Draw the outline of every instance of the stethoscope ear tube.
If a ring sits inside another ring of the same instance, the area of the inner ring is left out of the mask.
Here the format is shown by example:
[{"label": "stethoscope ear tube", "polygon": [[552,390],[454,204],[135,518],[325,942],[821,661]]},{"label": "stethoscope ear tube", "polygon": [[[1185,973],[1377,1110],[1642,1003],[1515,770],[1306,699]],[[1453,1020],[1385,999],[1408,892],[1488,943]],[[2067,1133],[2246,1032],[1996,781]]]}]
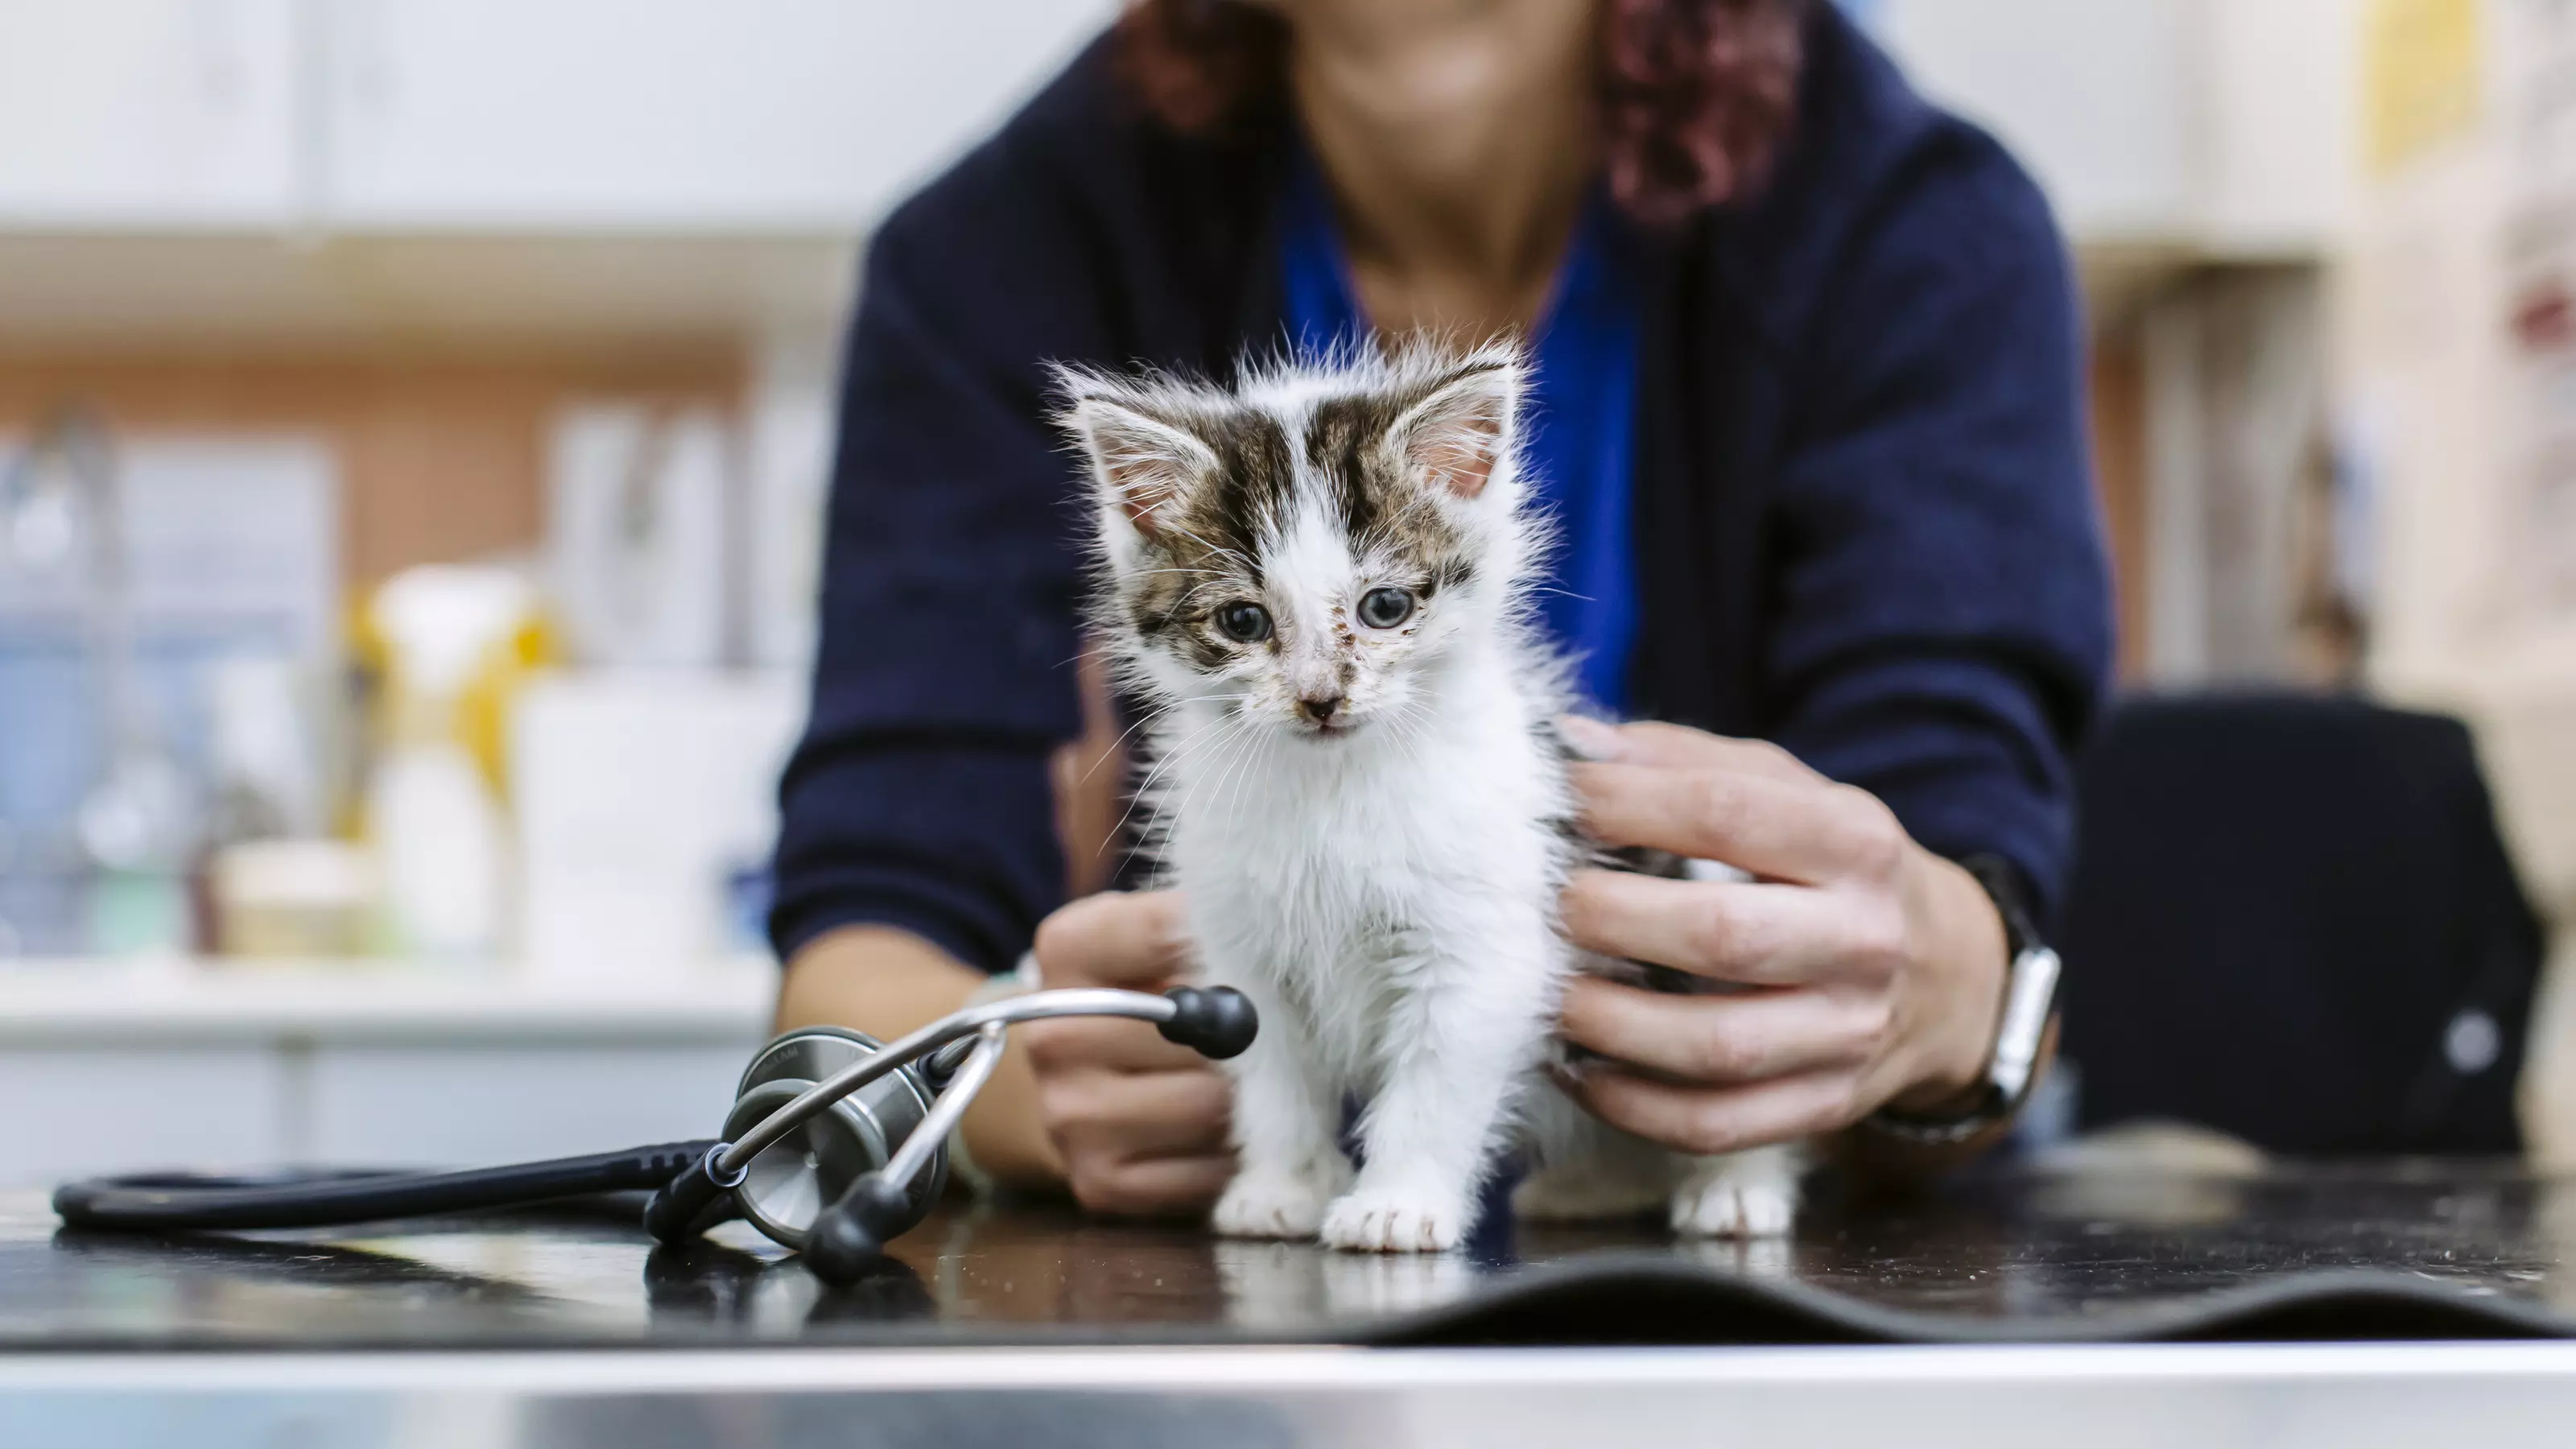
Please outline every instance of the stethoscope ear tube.
[{"label": "stethoscope ear tube", "polygon": [[856,1282],[883,1265],[886,1245],[914,1225],[910,1196],[904,1184],[886,1172],[866,1173],[816,1222],[803,1253],[809,1270],[826,1283],[841,1287]]},{"label": "stethoscope ear tube", "polygon": [[647,1232],[663,1245],[678,1246],[700,1235],[708,1215],[744,1176],[739,1169],[728,1179],[719,1180],[714,1167],[715,1159],[729,1144],[711,1141],[686,1167],[657,1186],[642,1215]]}]

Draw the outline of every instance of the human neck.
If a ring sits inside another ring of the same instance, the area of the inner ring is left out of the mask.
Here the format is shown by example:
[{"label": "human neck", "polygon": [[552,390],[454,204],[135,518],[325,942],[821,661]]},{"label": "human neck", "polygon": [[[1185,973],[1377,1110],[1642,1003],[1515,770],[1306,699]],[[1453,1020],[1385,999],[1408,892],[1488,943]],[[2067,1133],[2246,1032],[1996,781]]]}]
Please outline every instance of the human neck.
[{"label": "human neck", "polygon": [[1595,0],[1302,0],[1292,6],[1291,88],[1301,118],[1334,195],[1359,299],[1381,332],[1437,330],[1478,338],[1532,326],[1545,302],[1593,175]]}]

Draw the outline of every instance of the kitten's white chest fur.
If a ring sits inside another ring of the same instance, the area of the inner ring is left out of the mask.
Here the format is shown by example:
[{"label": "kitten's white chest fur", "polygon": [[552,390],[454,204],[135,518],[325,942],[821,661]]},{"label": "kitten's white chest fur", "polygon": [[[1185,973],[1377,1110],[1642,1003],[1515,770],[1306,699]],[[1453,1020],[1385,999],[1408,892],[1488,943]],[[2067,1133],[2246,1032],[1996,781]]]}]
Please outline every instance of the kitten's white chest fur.
[{"label": "kitten's white chest fur", "polygon": [[[1705,1234],[1785,1231],[1795,1203],[1796,1154],[1782,1150],[1683,1159],[1608,1128],[1579,1111],[1539,1072],[1566,980],[1588,963],[1558,932],[1554,901],[1581,851],[1565,829],[1572,807],[1553,720],[1567,705],[1561,671],[1531,627],[1527,578],[1543,532],[1525,508],[1516,437],[1521,364],[1507,349],[1460,356],[1420,352],[1258,375],[1237,391],[1069,374],[1068,428],[1085,444],[1097,486],[1101,565],[1094,620],[1129,685],[1148,699],[1152,767],[1143,794],[1167,882],[1182,889],[1205,975],[1252,997],[1264,1026],[1254,1049],[1232,1063],[1238,1174],[1214,1212],[1218,1230],[1383,1251],[1443,1250],[1461,1241],[1499,1157],[1517,1145],[1537,1160],[1515,1203],[1526,1215],[1597,1216],[1667,1202],[1676,1228]],[[1344,1099],[1363,1099],[1359,1172],[1338,1146]]]},{"label": "kitten's white chest fur", "polygon": [[1276,738],[1246,741],[1239,758],[1183,756],[1161,796],[1170,812],[1168,872],[1190,902],[1192,922],[1213,969],[1229,977],[1258,972],[1298,1019],[1307,1043],[1342,1088],[1370,1095],[1382,1087],[1389,1058],[1405,1049],[1408,998],[1447,988],[1432,977],[1473,968],[1456,958],[1455,944],[1503,929],[1549,931],[1540,903],[1552,896],[1566,848],[1554,822],[1565,814],[1563,773],[1535,733],[1547,720],[1510,682],[1508,660],[1455,660],[1408,730],[1329,742]]}]

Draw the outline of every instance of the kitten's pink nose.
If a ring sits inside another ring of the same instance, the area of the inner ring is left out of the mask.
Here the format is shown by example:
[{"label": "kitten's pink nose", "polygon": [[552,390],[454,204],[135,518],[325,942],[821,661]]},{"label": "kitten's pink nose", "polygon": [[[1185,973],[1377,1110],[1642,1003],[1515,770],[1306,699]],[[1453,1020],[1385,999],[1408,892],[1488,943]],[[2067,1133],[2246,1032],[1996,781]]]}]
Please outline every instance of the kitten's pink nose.
[{"label": "kitten's pink nose", "polygon": [[1344,696],[1337,694],[1301,697],[1297,704],[1297,711],[1301,717],[1319,726],[1328,725],[1345,702]]}]

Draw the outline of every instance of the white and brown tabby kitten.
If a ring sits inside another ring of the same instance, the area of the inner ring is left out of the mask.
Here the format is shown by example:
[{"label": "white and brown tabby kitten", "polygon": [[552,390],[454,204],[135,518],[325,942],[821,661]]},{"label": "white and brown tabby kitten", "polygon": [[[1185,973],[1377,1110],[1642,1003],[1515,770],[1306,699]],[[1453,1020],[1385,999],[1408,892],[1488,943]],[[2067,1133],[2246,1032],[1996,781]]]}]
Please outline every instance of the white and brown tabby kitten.
[{"label": "white and brown tabby kitten", "polygon": [[[1794,1211],[1798,1156],[1787,1148],[1688,1160],[1619,1133],[1580,1112],[1542,1074],[1562,987],[1579,970],[1617,970],[1564,940],[1554,905],[1569,871],[1584,860],[1556,718],[1571,705],[1564,667],[1536,630],[1529,595],[1547,535],[1529,504],[1516,437],[1526,369],[1516,351],[1500,345],[1462,354],[1423,347],[1252,370],[1236,389],[1065,369],[1061,420],[1090,460],[1099,519],[1093,627],[1109,644],[1123,684],[1149,702],[1148,832],[1166,884],[1181,888],[1206,979],[1246,991],[1261,1012],[1261,1041],[1233,1064],[1239,1171],[1214,1212],[1218,1231],[1384,1251],[1448,1250],[1466,1233],[1499,1154],[1517,1142],[1537,1160],[1514,1202],[1522,1215],[1598,1217],[1667,1201],[1678,1229],[1717,1234],[1784,1232]],[[1358,1174],[1337,1144],[1342,1102],[1364,1098]]]}]

